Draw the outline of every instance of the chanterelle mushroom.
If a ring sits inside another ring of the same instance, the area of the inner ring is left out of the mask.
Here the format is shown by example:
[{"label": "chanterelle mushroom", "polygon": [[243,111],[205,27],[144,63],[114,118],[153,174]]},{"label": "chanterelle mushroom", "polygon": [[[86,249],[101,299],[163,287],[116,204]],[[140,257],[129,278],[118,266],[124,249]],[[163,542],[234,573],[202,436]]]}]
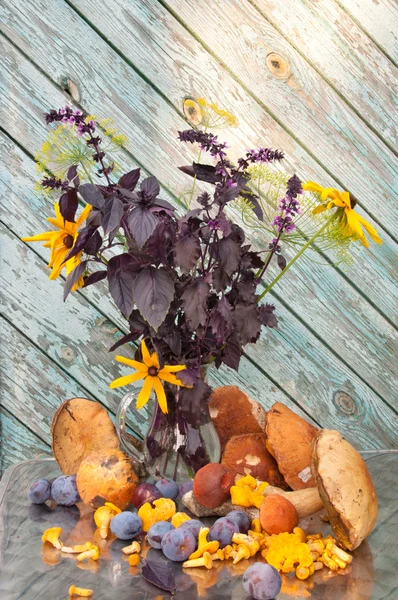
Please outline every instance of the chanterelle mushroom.
[{"label": "chanterelle mushroom", "polygon": [[314,443],[312,460],[313,467],[320,495],[328,514],[331,526],[338,542],[344,547],[350,550],[356,549],[372,530],[375,524],[378,512],[378,506],[375,488],[365,462],[357,451],[346,441],[342,437],[338,431],[330,430],[321,430]]}]

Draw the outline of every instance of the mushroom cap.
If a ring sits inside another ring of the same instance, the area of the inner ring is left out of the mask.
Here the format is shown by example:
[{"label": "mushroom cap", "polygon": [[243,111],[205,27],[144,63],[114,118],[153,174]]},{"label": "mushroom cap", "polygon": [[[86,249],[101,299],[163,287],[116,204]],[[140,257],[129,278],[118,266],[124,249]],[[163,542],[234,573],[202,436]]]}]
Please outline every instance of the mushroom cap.
[{"label": "mushroom cap", "polygon": [[376,522],[378,511],[378,503],[374,485],[365,462],[358,452],[346,441],[342,437],[338,431],[330,430],[321,430],[314,443],[313,454],[313,468],[315,472],[320,495],[327,511],[331,526],[338,542],[344,547],[350,550],[356,549],[372,530]]},{"label": "mushroom cap", "polygon": [[73,398],[63,402],[54,415],[51,426],[52,442],[52,451],[64,475],[76,474],[81,462],[90,452],[104,448],[119,448],[119,442],[115,428],[106,410],[98,402],[81,398]]},{"label": "mushroom cap", "polygon": [[266,430],[267,440],[266,444],[269,451],[274,457],[281,472],[286,482],[293,490],[297,490],[316,486],[315,479],[311,471],[312,444],[319,430],[307,422],[280,402],[274,404],[267,414],[267,421]]},{"label": "mushroom cap", "polygon": [[220,439],[221,449],[223,450],[227,442],[232,436],[250,433],[264,433],[266,422],[266,412],[262,406],[257,402],[253,400],[244,392],[236,386],[222,386],[213,390],[209,403],[209,409],[211,418]]},{"label": "mushroom cap", "polygon": [[134,490],[138,483],[138,478],[134,469],[134,464],[130,458],[120,450],[112,449],[104,449],[104,450],[93,452],[86,457],[82,462],[78,470],[76,478],[77,487],[81,498],[84,503],[94,508],[98,508],[107,502],[111,502],[123,511],[131,501]]},{"label": "mushroom cap", "polygon": [[232,437],[227,443],[224,450],[221,463],[227,467],[235,475],[240,474],[244,476],[249,475],[261,481],[265,481],[274,486],[286,488],[285,483],[274,458],[268,451],[266,447],[266,437],[265,433],[251,433]]}]

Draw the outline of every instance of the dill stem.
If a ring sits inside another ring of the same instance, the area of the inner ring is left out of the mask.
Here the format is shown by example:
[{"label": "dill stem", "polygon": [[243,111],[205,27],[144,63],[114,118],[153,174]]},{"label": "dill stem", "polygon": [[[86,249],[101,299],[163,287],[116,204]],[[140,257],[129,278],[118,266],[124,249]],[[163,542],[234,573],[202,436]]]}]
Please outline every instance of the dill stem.
[{"label": "dill stem", "polygon": [[286,266],[258,297],[258,303],[262,299],[281,278],[290,268],[306,250],[314,241],[326,228],[329,224],[330,220],[329,218],[323,225],[306,243],[294,257],[290,261]]}]

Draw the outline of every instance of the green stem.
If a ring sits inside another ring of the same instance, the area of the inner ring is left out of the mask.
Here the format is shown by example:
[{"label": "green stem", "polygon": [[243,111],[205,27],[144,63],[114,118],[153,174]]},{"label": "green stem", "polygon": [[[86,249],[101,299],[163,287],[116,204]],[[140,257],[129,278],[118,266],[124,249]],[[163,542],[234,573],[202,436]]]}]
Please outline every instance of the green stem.
[{"label": "green stem", "polygon": [[306,250],[314,241],[326,228],[329,224],[330,220],[329,218],[324,224],[306,243],[300,250],[286,266],[261,294],[258,298],[258,303],[262,299],[281,278],[290,268]]}]

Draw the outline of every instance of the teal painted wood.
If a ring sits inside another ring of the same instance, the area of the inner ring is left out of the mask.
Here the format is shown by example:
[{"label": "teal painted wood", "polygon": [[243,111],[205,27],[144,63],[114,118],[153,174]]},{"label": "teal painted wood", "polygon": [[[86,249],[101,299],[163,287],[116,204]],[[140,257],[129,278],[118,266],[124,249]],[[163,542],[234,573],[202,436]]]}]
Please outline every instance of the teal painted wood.
[{"label": "teal painted wood", "polygon": [[[391,149],[397,151],[398,141],[398,70],[376,45],[334,0],[285,0],[279,3],[272,0],[250,0],[272,24],[289,42],[334,88],[367,124],[371,126]],[[387,30],[388,26],[384,14],[383,31]]]},{"label": "teal painted wood", "polygon": [[[121,57],[111,50],[73,10],[59,2],[30,13],[30,8],[15,2],[6,25],[7,33],[47,75],[47,79],[17,51],[9,49],[5,57],[7,73],[2,92],[13,95],[10,111],[14,118],[7,124],[8,131],[27,151],[34,152],[45,135],[40,112],[65,101],[62,93],[48,79],[58,84],[65,75],[69,75],[82,89],[84,106],[105,116],[116,113],[118,123],[132,137],[133,143],[129,146],[147,168],[159,175],[163,184],[174,190],[183,191],[183,185],[174,165],[193,159],[191,154],[174,140],[175,130],[184,126],[176,111],[183,93],[219,92],[208,96],[221,102],[230,96],[234,107],[243,107],[244,125],[240,132],[232,132],[231,140],[239,149],[263,142],[265,131],[274,144],[288,149],[288,166],[309,164],[306,176],[326,182],[323,169],[291,135],[287,132],[224,70],[164,8],[154,3],[134,5],[108,1],[103,11],[94,10],[89,17],[110,39],[126,55]],[[358,431],[361,448],[395,444],[394,417],[378,395],[352,373],[351,369],[364,372],[364,379],[392,405],[389,391],[396,380],[390,355],[396,340],[392,331],[361,295],[355,294],[341,274],[319,275],[322,284],[342,291],[330,299],[329,294],[319,297],[319,284],[313,285],[306,266],[294,273],[297,294],[304,298],[310,292],[310,302],[301,315],[302,298],[293,308],[304,323],[282,308],[280,312],[283,330],[273,332],[253,351],[248,351],[254,364],[245,360],[239,376],[219,372],[216,383],[236,382],[245,388],[267,406],[277,399],[297,402],[307,412],[324,419],[323,424],[340,428],[354,441]],[[396,247],[389,239],[379,255],[376,251],[369,262],[361,261],[352,279],[391,320],[397,316],[394,307],[394,262]],[[103,320],[112,329],[114,339],[125,326],[117,312],[99,292],[88,290],[87,314],[95,310],[96,302]],[[19,214],[32,200],[21,185],[22,202],[13,201],[13,211],[7,224],[14,233],[21,236]],[[131,36],[110,37],[109,32],[119,22],[117,10],[124,10],[124,20]],[[53,340],[58,326],[53,316],[45,314],[38,324],[51,323]],[[74,29],[76,44],[63,39],[60,21],[64,30]],[[327,308],[332,336],[331,341],[322,329]],[[39,225],[44,216],[35,214],[39,204],[33,204],[31,225]],[[140,78],[125,58],[133,62],[150,81],[149,85]],[[377,422],[379,412],[393,425],[382,433],[383,425]],[[14,174],[18,183],[18,162],[31,163],[20,150]],[[341,310],[342,299],[345,307],[355,307],[354,323],[350,323],[351,315]],[[32,284],[28,290],[40,299],[50,288],[42,287],[37,294]],[[97,60],[110,64],[109,71],[98,72]],[[43,277],[43,262],[34,266],[35,277]],[[355,398],[333,395],[339,389],[343,389]],[[78,0],[79,10],[87,10],[89,2]],[[375,438],[368,440],[368,427],[376,429]],[[54,352],[50,358],[58,369],[59,356]],[[33,168],[31,164],[26,170],[30,186]],[[44,341],[37,330],[35,344],[41,345]],[[44,258],[46,252],[36,246],[34,252]],[[99,335],[105,347],[108,335],[101,331]],[[367,288],[372,281],[381,283],[367,293]],[[282,288],[279,293],[290,302],[289,295]],[[27,115],[31,116],[27,132],[24,121]],[[112,78],[110,69],[116,70],[117,78]],[[62,318],[75,318],[73,309],[68,316]],[[372,340],[372,329],[379,335]],[[147,16],[146,26],[139,20]],[[82,63],[79,52],[86,53]],[[51,285],[51,294],[59,293]],[[366,359],[359,363],[362,351]],[[352,348],[345,345],[352,338]],[[337,358],[342,344],[342,358]],[[159,20],[157,10],[164,11]],[[131,155],[124,157],[130,165]],[[51,38],[56,31],[56,44]],[[12,286],[12,276],[7,283]]]},{"label": "teal painted wood", "polygon": [[398,65],[398,5],[396,0],[379,0],[375,1],[351,0],[337,0],[340,5],[352,16],[363,30],[375,41],[391,60],[395,62],[396,66]]},{"label": "teal painted wood", "polygon": [[[294,135],[322,165],[326,167],[344,187],[353,193],[372,215],[376,216],[386,229],[397,238],[398,234],[397,220],[398,210],[397,196],[398,192],[398,163],[394,154],[363,123],[335,92],[273,26],[263,18],[248,0],[221,0],[212,4],[212,24],[209,28],[208,7],[206,0],[197,0],[194,11],[189,0],[172,0],[166,3],[201,41],[218,59],[284,127]],[[272,74],[266,66],[267,57],[273,52],[281,56],[285,63],[277,62],[282,67]],[[378,195],[373,193],[378,188]]]},{"label": "teal painted wood", "polygon": [[21,460],[43,457],[52,455],[50,447],[28,429],[24,424],[20,422],[8,411],[0,406],[0,429],[2,444],[2,448],[0,454],[0,476],[11,465]]},{"label": "teal painted wood", "polygon": [[[339,356],[380,395],[384,395],[389,403],[391,395],[397,395],[396,363],[392,359],[392,352],[397,342],[397,335],[360,296],[354,292],[348,283],[338,278],[334,281],[332,275],[336,272],[323,269],[315,265],[298,265],[295,272],[288,277],[282,284],[285,299],[300,318],[304,318],[314,337],[315,346],[317,333],[322,331],[322,337],[332,352]],[[395,315],[394,304],[395,284],[391,281],[391,313]],[[173,164],[170,171],[164,167],[164,178],[174,177],[175,169]],[[387,276],[380,281],[384,294],[389,281]],[[324,332],[325,310],[331,326]],[[314,272],[323,285],[318,287],[314,283]],[[347,318],[347,309],[351,304],[356,309]],[[285,290],[293,279],[296,287]],[[256,360],[267,371],[266,367],[260,357]],[[96,104],[101,100],[96,96],[93,99]],[[381,363],[384,368],[374,368]],[[302,302],[302,297],[306,297],[306,304]],[[157,118],[153,111],[151,119]],[[31,70],[31,65],[27,64],[27,70]],[[35,76],[33,85],[38,84]],[[277,301],[281,297],[277,292]],[[63,20],[68,15],[62,14]],[[58,57],[62,62],[62,54]],[[305,268],[309,272],[305,276]],[[146,143],[143,148],[145,153]],[[112,59],[108,56],[108,62]]]}]

